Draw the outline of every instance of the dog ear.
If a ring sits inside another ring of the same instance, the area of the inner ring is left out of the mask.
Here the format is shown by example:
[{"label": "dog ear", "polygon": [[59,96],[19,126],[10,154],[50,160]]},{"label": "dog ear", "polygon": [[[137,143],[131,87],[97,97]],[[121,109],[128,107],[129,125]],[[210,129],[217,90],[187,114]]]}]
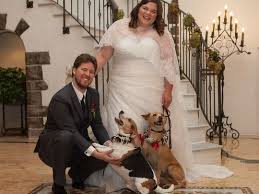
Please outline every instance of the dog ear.
[{"label": "dog ear", "polygon": [[122,119],[125,117],[122,115],[124,115],[124,111],[122,109],[119,113],[119,118]]},{"label": "dog ear", "polygon": [[148,120],[150,116],[150,113],[144,115],[140,115],[146,120]]},{"label": "dog ear", "polygon": [[123,124],[123,122],[119,119],[115,117],[115,121],[118,125],[122,126]]}]

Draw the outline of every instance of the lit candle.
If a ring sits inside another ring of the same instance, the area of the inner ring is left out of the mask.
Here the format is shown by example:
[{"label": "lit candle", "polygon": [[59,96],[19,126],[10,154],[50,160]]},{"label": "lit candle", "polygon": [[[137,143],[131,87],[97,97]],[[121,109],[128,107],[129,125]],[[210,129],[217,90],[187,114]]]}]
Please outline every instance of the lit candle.
[{"label": "lit candle", "polygon": [[243,27],[242,30],[241,41],[241,45],[239,46],[244,47],[244,33],[245,29]]},{"label": "lit candle", "polygon": [[220,18],[221,12],[218,12],[218,27],[217,29],[219,32],[220,28],[220,21],[221,19]]},{"label": "lit candle", "polygon": [[224,24],[227,24],[227,12],[228,6],[226,4],[224,8],[225,8],[224,20]]},{"label": "lit candle", "polygon": [[215,25],[215,18],[213,21],[213,25],[211,37],[212,39],[214,37]]},{"label": "lit candle", "polygon": [[209,28],[210,27],[206,26],[205,39],[206,45],[208,40],[208,34]]},{"label": "lit candle", "polygon": [[238,21],[239,20],[235,19],[235,37],[237,40],[238,36],[237,27]]},{"label": "lit candle", "polygon": [[233,29],[232,21],[233,19],[233,12],[230,12],[230,31],[234,30]]},{"label": "lit candle", "polygon": [[238,21],[239,20],[235,19],[235,33],[237,33],[237,27]]}]

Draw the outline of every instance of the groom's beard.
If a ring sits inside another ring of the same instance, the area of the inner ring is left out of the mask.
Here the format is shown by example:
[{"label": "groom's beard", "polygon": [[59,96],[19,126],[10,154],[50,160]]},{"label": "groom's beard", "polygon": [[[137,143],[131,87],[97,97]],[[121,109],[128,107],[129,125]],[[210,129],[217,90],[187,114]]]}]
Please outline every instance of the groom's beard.
[{"label": "groom's beard", "polygon": [[74,77],[75,82],[79,89],[82,90],[86,90],[89,85],[90,87],[90,83],[91,84],[93,79],[92,78],[88,76],[84,76],[83,78],[81,77],[77,78],[79,77]]}]

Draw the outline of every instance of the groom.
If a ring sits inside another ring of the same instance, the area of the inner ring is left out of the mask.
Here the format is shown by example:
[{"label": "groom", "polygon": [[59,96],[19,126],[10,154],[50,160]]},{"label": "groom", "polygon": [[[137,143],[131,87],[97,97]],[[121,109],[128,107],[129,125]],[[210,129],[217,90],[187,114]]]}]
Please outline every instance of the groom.
[{"label": "groom", "polygon": [[82,54],[77,57],[74,63],[72,73],[73,78],[72,83],[70,83],[57,92],[52,98],[48,108],[47,122],[43,131],[40,136],[34,152],[38,152],[40,159],[47,165],[53,168],[53,178],[54,182],[52,188],[52,192],[55,194],[66,194],[64,187],[66,183],[65,170],[67,167],[71,167],[68,174],[72,179],[72,187],[83,190],[84,188],[84,181],[89,175],[98,170],[105,168],[108,163],[119,164],[119,160],[109,155],[113,151],[99,153],[92,145],[88,133],[87,129],[90,125],[94,134],[99,143],[107,145],[111,144],[108,134],[102,123],[99,106],[99,95],[97,91],[89,86],[93,80],[97,66],[96,59],[88,54]]}]

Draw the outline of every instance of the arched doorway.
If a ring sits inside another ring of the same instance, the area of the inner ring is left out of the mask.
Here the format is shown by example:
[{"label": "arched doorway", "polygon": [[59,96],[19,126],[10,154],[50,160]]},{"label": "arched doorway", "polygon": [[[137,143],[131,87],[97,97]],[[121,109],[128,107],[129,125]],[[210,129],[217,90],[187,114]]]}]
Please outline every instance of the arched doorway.
[{"label": "arched doorway", "polygon": [[11,31],[5,30],[0,30],[0,67],[5,68],[16,68],[14,67],[20,68],[25,72],[26,65],[25,60],[25,48],[22,39],[15,33]]},{"label": "arched doorway", "polygon": [[17,33],[7,30],[0,30],[0,70],[1,76],[0,80],[1,88],[0,94],[1,112],[1,117],[0,121],[1,125],[1,131],[0,135],[4,135],[8,131],[21,131],[21,134],[25,134],[27,130],[26,119],[26,102],[25,98],[26,94],[26,85],[25,80],[26,64],[25,57],[26,53],[23,41],[18,35]]}]

